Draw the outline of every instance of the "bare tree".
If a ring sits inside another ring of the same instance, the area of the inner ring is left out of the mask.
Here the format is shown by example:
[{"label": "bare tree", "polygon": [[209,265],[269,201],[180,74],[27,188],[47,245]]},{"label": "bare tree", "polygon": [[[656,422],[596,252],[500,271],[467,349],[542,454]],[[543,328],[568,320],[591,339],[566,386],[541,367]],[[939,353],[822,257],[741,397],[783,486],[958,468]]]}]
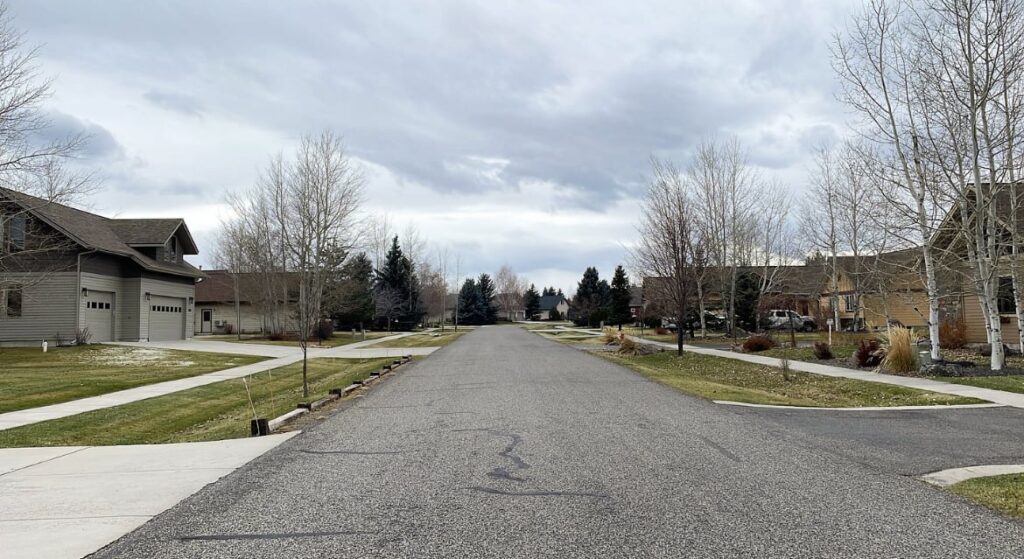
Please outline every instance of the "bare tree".
[{"label": "bare tree", "polygon": [[713,139],[702,142],[687,173],[687,178],[693,191],[692,203],[695,207],[694,217],[699,219],[694,225],[700,229],[708,257],[718,276],[719,290],[725,303],[729,331],[735,333],[735,309],[738,268],[751,260],[755,244],[757,216],[756,210],[761,190],[757,175],[749,164],[747,155],[737,139],[721,142]]},{"label": "bare tree", "polygon": [[770,182],[761,191],[760,216],[753,224],[755,238],[753,246],[751,264],[758,269],[759,297],[758,308],[762,306],[761,298],[777,289],[784,278],[785,271],[801,254],[792,222],[790,211],[792,200],[787,189],[779,182]]},{"label": "bare tree", "polygon": [[527,288],[525,280],[520,278],[506,263],[500,268],[495,276],[495,281],[497,292],[496,298],[499,307],[499,311],[504,311],[508,320],[512,321],[512,314],[515,309],[521,309],[523,306],[523,294]]},{"label": "bare tree", "polygon": [[66,164],[88,138],[78,135],[46,141],[40,139],[52,125],[42,109],[42,104],[51,92],[51,81],[40,76],[37,67],[37,49],[24,46],[22,34],[15,29],[6,3],[0,3],[0,185],[0,262],[0,297],[7,290],[21,289],[44,280],[51,274],[69,269],[68,259],[58,257],[75,247],[66,237],[35,224],[30,216],[52,204],[79,205],[98,187],[91,173],[70,171]]},{"label": "bare tree", "polygon": [[653,298],[677,315],[677,353],[682,356],[684,329],[682,325],[686,315],[688,300],[692,296],[697,277],[701,274],[703,240],[698,226],[697,207],[688,197],[687,188],[679,171],[670,163],[652,159],[652,177],[642,206],[640,224],[637,228],[641,239],[632,252],[632,267],[645,278],[645,291],[650,291]]},{"label": "bare tree", "polygon": [[[308,344],[310,336],[323,317],[323,296],[329,276],[337,272],[347,255],[359,242],[356,214],[361,201],[363,179],[361,174],[353,165],[339,137],[328,130],[317,135],[303,137],[293,161],[286,163],[280,156],[273,159],[253,190],[243,197],[234,197],[231,202],[237,217],[225,230],[226,242],[238,244],[238,248],[223,251],[230,256],[248,255],[249,260],[235,263],[239,267],[251,267],[271,277],[281,277],[283,282],[282,299],[288,301],[294,288],[298,288],[298,302],[292,315],[303,354],[303,396],[308,397]],[[276,302],[277,294],[270,292],[268,299]]]},{"label": "bare tree", "polygon": [[858,132],[877,146],[881,160],[892,163],[892,188],[883,189],[890,210],[905,218],[907,226],[890,232],[902,235],[920,245],[929,305],[928,320],[932,359],[941,360],[939,333],[939,314],[940,294],[937,276],[938,265],[934,244],[940,218],[935,201],[935,185],[928,171],[922,144],[924,133],[920,121],[923,96],[915,71],[919,66],[918,51],[909,44],[912,33],[907,21],[905,1],[869,0],[863,11],[854,17],[846,32],[838,35],[833,43],[833,65],[842,85],[841,99],[862,118],[863,123]]}]

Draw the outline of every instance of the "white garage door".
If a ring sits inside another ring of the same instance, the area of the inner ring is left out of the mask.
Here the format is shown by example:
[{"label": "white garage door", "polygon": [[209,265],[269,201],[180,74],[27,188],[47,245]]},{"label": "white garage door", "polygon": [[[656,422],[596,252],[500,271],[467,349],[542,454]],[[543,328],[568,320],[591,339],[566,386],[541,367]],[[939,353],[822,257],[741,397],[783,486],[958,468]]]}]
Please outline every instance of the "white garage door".
[{"label": "white garage door", "polygon": [[90,289],[84,299],[84,324],[91,335],[91,342],[103,342],[112,341],[114,321],[113,317],[114,309],[114,293],[108,292],[94,291]]},{"label": "white garage door", "polygon": [[164,297],[153,295],[150,301],[149,330],[149,337],[150,341],[174,340],[184,339],[184,331],[185,301],[181,298]]}]

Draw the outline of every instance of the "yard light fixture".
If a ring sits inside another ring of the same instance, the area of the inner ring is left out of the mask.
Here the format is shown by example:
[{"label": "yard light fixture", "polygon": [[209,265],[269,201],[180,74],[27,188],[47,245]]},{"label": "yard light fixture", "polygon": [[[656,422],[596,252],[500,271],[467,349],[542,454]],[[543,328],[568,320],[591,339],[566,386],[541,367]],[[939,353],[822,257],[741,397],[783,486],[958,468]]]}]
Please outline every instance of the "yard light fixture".
[{"label": "yard light fixture", "polygon": [[145,292],[145,299],[146,301],[150,301],[151,299],[151,293],[149,292]]},{"label": "yard light fixture", "polygon": [[82,288],[81,290],[81,294],[83,298],[87,298],[89,293],[88,288]]}]

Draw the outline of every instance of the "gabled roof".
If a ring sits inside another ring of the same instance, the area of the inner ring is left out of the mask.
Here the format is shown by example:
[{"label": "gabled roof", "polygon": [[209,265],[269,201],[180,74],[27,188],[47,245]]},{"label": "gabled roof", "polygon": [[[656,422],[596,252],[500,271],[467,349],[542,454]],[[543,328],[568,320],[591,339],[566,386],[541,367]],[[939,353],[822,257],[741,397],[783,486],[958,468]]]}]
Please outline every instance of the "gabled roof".
[{"label": "gabled roof", "polygon": [[539,310],[544,311],[548,311],[554,308],[564,301],[568,303],[567,299],[563,295],[559,295],[545,295],[540,297],[540,301]]},{"label": "gabled roof", "polygon": [[[119,234],[123,231],[136,235],[133,239],[146,238],[157,238],[170,227],[170,221],[177,224],[164,240],[180,228],[188,242],[182,247],[185,254],[197,254],[196,247],[182,219],[132,220],[115,220],[5,188],[0,187],[0,197],[7,198],[86,249],[130,258],[144,269],[175,275],[191,277],[203,277],[203,273],[190,264],[165,262],[153,259],[136,250]],[[143,222],[154,222],[150,227]]]},{"label": "gabled roof", "polygon": [[170,237],[180,230],[186,242],[182,247],[184,254],[199,254],[196,246],[182,218],[168,218],[166,219],[108,219],[111,227],[120,239],[130,246],[162,246],[166,244]]},{"label": "gabled roof", "polygon": [[219,269],[203,271],[206,277],[196,284],[195,297],[196,303],[226,303],[235,301],[235,279],[238,278],[238,299],[240,303],[249,303],[260,300],[263,295],[263,284],[274,278],[274,281],[287,281],[290,293],[295,292],[294,298],[290,297],[290,303],[298,300],[297,295],[299,276],[296,272],[272,272],[272,277],[262,273],[251,273],[247,272],[233,273],[227,270]]}]

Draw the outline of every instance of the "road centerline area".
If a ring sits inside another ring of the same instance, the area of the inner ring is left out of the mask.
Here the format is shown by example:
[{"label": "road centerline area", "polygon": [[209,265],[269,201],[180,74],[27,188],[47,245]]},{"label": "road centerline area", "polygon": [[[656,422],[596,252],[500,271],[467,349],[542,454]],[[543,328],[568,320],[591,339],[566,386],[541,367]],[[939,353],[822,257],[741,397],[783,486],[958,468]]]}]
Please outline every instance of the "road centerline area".
[{"label": "road centerline area", "polygon": [[[337,412],[305,432],[202,491],[102,551],[95,557],[276,557],[285,556],[472,557],[540,557],[726,557],[749,556],[800,557],[1018,557],[1024,555],[1024,526],[905,476],[884,461],[858,461],[867,443],[837,436],[824,426],[816,432],[758,410],[723,406],[682,394],[599,358],[512,327],[479,328],[375,388],[359,404]],[[961,411],[1014,419],[1005,408]],[[830,422],[861,421],[864,416],[847,413],[829,416]],[[935,412],[928,418],[945,418],[958,411]],[[897,433],[876,445],[898,444]],[[314,534],[308,537],[273,537],[290,534]]]}]

